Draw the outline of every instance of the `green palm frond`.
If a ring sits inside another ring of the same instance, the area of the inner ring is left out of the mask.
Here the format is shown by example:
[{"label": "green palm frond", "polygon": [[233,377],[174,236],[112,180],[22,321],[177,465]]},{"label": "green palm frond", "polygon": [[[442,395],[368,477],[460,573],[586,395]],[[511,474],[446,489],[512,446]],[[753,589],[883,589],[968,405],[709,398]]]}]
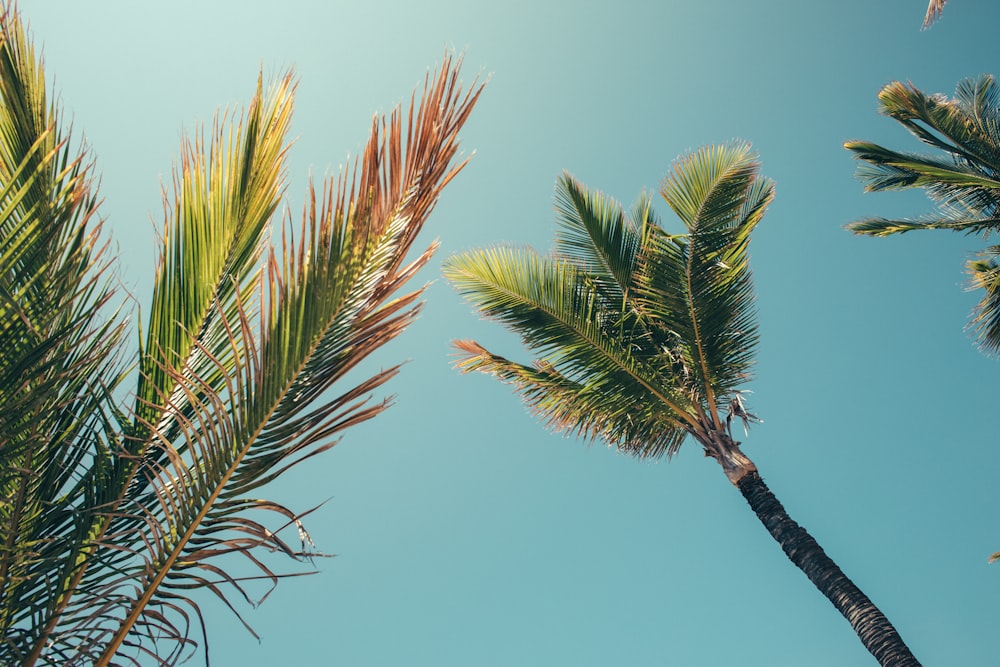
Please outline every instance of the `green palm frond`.
[{"label": "green palm frond", "polygon": [[984,296],[976,306],[976,313],[971,322],[972,326],[982,340],[1000,340],[1000,286],[1000,246],[990,246],[980,253],[977,259],[970,260],[967,265],[971,278],[970,282],[973,288],[984,290]]},{"label": "green palm frond", "polygon": [[[498,248],[470,252],[447,259],[444,268],[445,277],[483,313],[520,334],[527,348],[540,355],[536,371],[527,371],[532,367],[504,365],[497,356],[483,357],[477,354],[460,358],[459,367],[493,374],[520,387],[522,395],[545,420],[557,429],[603,438],[616,447],[659,453],[665,450],[644,448],[633,442],[644,439],[625,424],[639,408],[657,410],[656,425],[668,424],[672,431],[695,428],[689,396],[663,375],[674,371],[669,365],[653,366],[634,353],[631,343],[644,337],[633,316],[629,331],[622,330],[622,312],[608,307],[589,276],[565,260],[541,256],[529,250]],[[573,405],[542,394],[542,387],[564,395],[573,386],[584,393]],[[578,424],[571,424],[570,414],[586,418]],[[644,428],[649,421],[637,421],[634,428]],[[649,434],[648,441],[663,440]],[[581,407],[590,402],[589,412]],[[470,344],[459,349],[469,352]]]},{"label": "green palm frond", "polygon": [[[758,176],[759,163],[747,143],[701,149],[677,162],[660,193],[687,226],[687,236],[656,235],[645,256],[646,286],[637,306],[661,324],[663,330],[682,342],[684,363],[710,406],[715,405],[715,392],[727,394],[748,379],[757,337],[753,306],[754,296],[747,255],[750,236],[773,197],[773,183]],[[717,428],[722,424],[714,406],[710,410]]]},{"label": "green palm frond", "polygon": [[532,410],[554,429],[603,440],[629,454],[653,457],[675,453],[689,432],[710,447],[714,432],[728,432],[732,400],[739,404],[734,414],[751,417],[742,407],[737,387],[748,380],[756,334],[747,250],[750,234],[773,196],[773,185],[758,176],[756,159],[746,144],[703,149],[677,162],[661,193],[687,227],[688,234],[670,235],[661,228],[644,194],[627,215],[619,204],[599,193],[591,192],[566,174],[557,184],[558,229],[554,254],[547,257],[526,249],[496,248],[472,251],[447,259],[443,273],[480,313],[519,334],[537,360],[531,366],[512,362],[469,341],[458,342],[460,370],[485,372],[514,385]]},{"label": "green palm frond", "polygon": [[456,366],[464,372],[476,371],[486,373],[515,386],[528,406],[543,419],[543,424],[556,431],[592,440],[599,437],[619,450],[641,458],[655,458],[676,453],[688,432],[670,412],[661,410],[656,400],[637,400],[629,386],[616,385],[610,382],[598,383],[576,382],[560,373],[551,365],[539,362],[531,366],[522,365],[491,353],[472,341],[456,341],[455,348],[461,352]]},{"label": "green palm frond", "polygon": [[[559,226],[556,235],[556,253],[564,256],[594,277],[596,286],[612,300],[619,302],[632,287],[636,258],[642,239],[644,219],[625,215],[619,204],[598,192],[590,191],[568,174],[564,173],[557,188],[556,199]],[[639,215],[649,207],[640,205]],[[648,197],[643,200],[648,204]]]},{"label": "green palm frond", "polygon": [[374,118],[370,140],[351,170],[310,189],[297,239],[286,224],[277,247],[270,244],[270,227],[283,200],[294,81],[286,74],[268,89],[258,77],[257,92],[245,114],[228,113],[184,145],[168,201],[151,310],[136,365],[137,388],[130,411],[113,398],[125,375],[118,360],[123,327],[113,303],[86,153],[72,151],[55,109],[46,102],[44,77],[14,11],[3,16],[0,53],[0,554],[0,664],[44,665],[177,664],[205,639],[191,635],[192,626],[205,627],[195,590],[210,591],[240,616],[237,600],[258,604],[280,578],[307,573],[276,568],[271,553],[302,561],[319,556],[302,522],[305,513],[259,497],[259,489],[299,463],[333,447],[345,429],[380,414],[392,400],[374,396],[400,369],[393,365],[347,387],[336,386],[368,355],[403,331],[419,312],[422,289],[402,293],[403,286],[428,260],[436,245],[413,254],[413,243],[445,186],[466,163],[456,160],[459,134],[483,87],[463,92],[458,80],[459,63],[447,57],[438,72],[428,74],[419,103],[414,93],[408,111]]},{"label": "green palm frond", "polygon": [[[844,145],[861,162],[857,173],[868,191],[921,188],[937,203],[937,210],[930,214],[914,218],[890,219],[870,216],[850,223],[847,228],[857,234],[882,236],[924,229],[944,229],[987,236],[1000,230],[1000,91],[993,76],[984,75],[960,81],[952,100],[940,95],[926,95],[912,85],[894,82],[884,87],[879,96],[881,113],[895,119],[921,141],[940,152],[928,155],[897,151],[870,142],[852,141]],[[989,258],[967,262],[973,288],[984,288],[986,293],[974,312],[971,326],[977,332],[980,346],[990,353],[1000,349],[1000,317],[996,309],[1000,304],[990,291]]]},{"label": "green palm frond", "polygon": [[207,150],[203,138],[184,142],[180,167],[174,176],[174,198],[164,226],[163,245],[155,282],[137,394],[136,419],[154,423],[172,416],[157,413],[158,402],[170,398],[170,369],[178,370],[189,360],[209,365],[189,367],[188,373],[200,377],[213,371],[206,354],[189,355],[196,342],[214,341],[218,354],[231,349],[221,331],[219,312],[233,319],[239,300],[245,304],[253,298],[268,227],[284,190],[286,137],[291,118],[294,84],[287,73],[265,97],[260,78],[257,93],[245,118],[234,121],[229,128],[224,119],[215,122]]},{"label": "green palm frond", "polygon": [[0,662],[13,664],[28,656],[23,642],[45,618],[73,568],[82,536],[81,512],[85,512],[110,448],[117,441],[112,394],[123,376],[115,353],[122,334],[122,323],[114,311],[106,258],[87,155],[61,131],[59,113],[47,99],[43,73],[16,15],[8,10],[0,20],[0,352],[0,638]]}]

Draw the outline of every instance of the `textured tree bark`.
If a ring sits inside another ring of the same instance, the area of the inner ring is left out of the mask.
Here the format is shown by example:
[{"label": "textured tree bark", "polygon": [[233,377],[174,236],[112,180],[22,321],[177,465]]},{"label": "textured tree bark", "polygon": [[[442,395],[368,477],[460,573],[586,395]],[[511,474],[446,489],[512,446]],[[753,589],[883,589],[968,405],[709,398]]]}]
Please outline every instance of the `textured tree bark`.
[{"label": "textured tree bark", "polygon": [[919,667],[920,665],[887,618],[826,554],[813,537],[803,528],[790,518],[784,508],[766,485],[756,470],[743,476],[736,485],[760,520],[788,557],[833,604],[853,627],[864,645],[883,667]]}]

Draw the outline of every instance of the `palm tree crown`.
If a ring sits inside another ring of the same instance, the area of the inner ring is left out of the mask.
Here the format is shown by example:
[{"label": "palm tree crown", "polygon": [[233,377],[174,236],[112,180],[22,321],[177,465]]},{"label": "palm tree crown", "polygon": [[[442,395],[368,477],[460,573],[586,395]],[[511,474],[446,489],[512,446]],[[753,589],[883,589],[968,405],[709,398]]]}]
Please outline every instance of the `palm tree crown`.
[{"label": "palm tree crown", "polygon": [[[55,106],[47,100],[42,69],[13,9],[0,20],[0,526],[0,665],[134,665],[147,658],[168,666],[191,654],[190,623],[202,618],[192,590],[207,589],[235,611],[235,599],[259,600],[254,583],[274,584],[281,576],[268,554],[279,553],[304,562],[318,555],[302,524],[303,513],[260,497],[260,488],[297,464],[334,446],[344,429],[383,412],[389,400],[372,401],[372,394],[399,370],[393,365],[352,386],[336,388],[362,359],[403,331],[419,311],[421,290],[400,294],[400,288],[429,258],[434,245],[404,262],[443,188],[465,163],[456,164],[457,136],[482,90],[460,91],[457,63],[449,57],[425,83],[421,100],[412,99],[405,124],[400,110],[373,119],[368,145],[351,170],[310,189],[297,235],[285,224],[278,245],[271,245],[270,226],[283,198],[294,83],[289,73],[266,89],[261,80],[246,113],[224,115],[207,134],[185,142],[167,205],[151,306],[131,374],[122,345],[127,319],[115,309],[107,245],[101,239],[93,170],[85,151],[75,152]],[[128,407],[118,400],[127,381],[137,382]],[[281,530],[291,527],[298,535],[289,541]]]},{"label": "palm tree crown", "polygon": [[[896,120],[919,139],[939,151],[931,155],[897,151],[870,142],[852,141],[844,144],[861,162],[858,173],[867,191],[921,188],[939,205],[934,213],[915,219],[865,218],[849,224],[848,229],[860,235],[883,236],[923,229],[947,229],[987,237],[1000,230],[1000,92],[993,77],[986,75],[960,81],[954,99],[925,94],[912,85],[896,82],[888,84],[879,92],[880,112]],[[1000,350],[1000,246],[990,245],[967,264],[972,286],[985,292],[970,321],[982,349],[993,354]]]},{"label": "palm tree crown", "polygon": [[918,665],[886,617],[843,573],[803,528],[791,520],[732,436],[734,420],[746,428],[757,418],[746,409],[741,391],[749,379],[757,337],[748,249],[751,234],[774,196],[773,183],[759,175],[757,160],[749,145],[740,143],[701,149],[679,160],[659,191],[685,227],[686,233],[670,234],[658,224],[649,194],[642,195],[629,211],[564,174],[557,184],[558,231],[553,254],[543,255],[528,249],[498,247],[465,253],[446,260],[445,276],[481,313],[515,331],[538,358],[531,364],[513,362],[470,341],[457,342],[460,369],[489,373],[515,386],[529,406],[552,428],[602,440],[624,452],[644,458],[674,454],[689,434],[716,460],[787,555],[852,624],[865,646],[884,665]]},{"label": "palm tree crown", "polygon": [[721,454],[716,439],[727,436],[733,416],[749,420],[738,389],[748,380],[757,336],[747,251],[750,235],[773,196],[773,184],[757,175],[757,164],[747,144],[705,149],[683,159],[660,192],[687,228],[687,234],[668,234],[658,223],[649,194],[643,194],[627,213],[614,201],[588,190],[567,174],[557,185],[558,231],[554,254],[545,257],[527,249],[498,248],[479,250],[447,260],[445,276],[484,313],[518,332],[540,358],[534,365],[519,364],[493,354],[470,341],[460,342],[462,369],[489,372],[517,385],[524,397],[553,427],[600,438],[626,452],[647,458],[675,453],[688,433],[695,436],[712,455]]}]

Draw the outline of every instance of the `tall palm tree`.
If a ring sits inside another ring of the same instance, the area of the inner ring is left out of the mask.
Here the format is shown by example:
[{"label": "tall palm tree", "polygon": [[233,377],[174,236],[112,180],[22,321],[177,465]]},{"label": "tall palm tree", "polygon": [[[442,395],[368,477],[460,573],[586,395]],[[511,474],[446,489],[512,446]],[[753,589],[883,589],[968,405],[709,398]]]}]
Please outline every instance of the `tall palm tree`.
[{"label": "tall palm tree", "polygon": [[[848,229],[858,234],[882,237],[914,230],[945,229],[987,237],[1000,231],[1000,92],[992,75],[984,75],[960,81],[954,99],[938,95],[927,95],[912,85],[896,82],[887,85],[879,92],[880,112],[896,120],[921,141],[937,150],[933,155],[896,151],[865,141],[851,141],[844,144],[861,162],[858,173],[867,191],[921,188],[939,205],[934,213],[920,218],[888,219],[873,216],[850,223]],[[976,331],[980,347],[990,354],[1000,350],[1000,246],[992,244],[967,263],[971,285],[985,292],[974,312],[970,326]]]},{"label": "tall palm tree", "polygon": [[772,182],[758,176],[758,163],[748,144],[704,148],[679,160],[662,185],[661,194],[685,225],[687,234],[669,234],[660,226],[647,193],[626,213],[619,204],[565,175],[557,183],[558,230],[553,254],[545,256],[524,248],[494,247],[454,256],[445,262],[445,276],[480,312],[517,333],[538,358],[532,365],[507,360],[470,341],[457,342],[461,370],[485,372],[515,386],[528,405],[553,429],[602,440],[624,452],[640,457],[671,456],[690,435],[714,458],[788,556],[850,622],[865,645],[882,665],[918,665],[889,621],[822,550],[813,538],[789,517],[732,435],[733,421],[747,426],[758,419],[747,409],[740,389],[749,378],[757,336],[753,305],[754,297],[747,252],[750,236],[773,196]]},{"label": "tall palm tree", "polygon": [[9,8],[0,21],[0,665],[174,664],[193,651],[192,627],[206,631],[194,590],[209,591],[235,610],[239,598],[254,602],[282,577],[302,573],[302,565],[285,572],[270,554],[307,562],[319,555],[302,524],[303,513],[261,497],[260,488],[297,464],[335,446],[344,429],[380,414],[391,402],[372,395],[399,370],[395,365],[344,388],[344,376],[383,343],[399,335],[419,313],[421,290],[401,293],[400,289],[429,258],[434,245],[404,262],[443,188],[459,170],[457,135],[482,91],[478,85],[464,94],[457,80],[460,63],[449,58],[424,83],[421,101],[411,100],[407,119],[399,109],[372,121],[370,140],[352,170],[309,190],[301,224],[294,235],[290,219],[275,247],[268,232],[283,198],[294,82],[288,73],[266,89],[261,80],[246,112],[228,114],[184,144],[165,208],[162,247],[138,356],[130,360],[125,343],[129,316],[115,300],[112,251],[102,235],[93,166],[86,150],[75,146],[46,90],[43,72],[15,11]]}]

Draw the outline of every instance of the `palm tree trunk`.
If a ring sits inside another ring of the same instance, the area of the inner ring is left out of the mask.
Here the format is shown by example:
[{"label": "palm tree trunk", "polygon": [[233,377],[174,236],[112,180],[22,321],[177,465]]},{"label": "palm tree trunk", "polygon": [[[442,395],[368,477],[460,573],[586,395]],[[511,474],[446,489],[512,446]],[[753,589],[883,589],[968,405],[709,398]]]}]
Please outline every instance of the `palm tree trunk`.
[{"label": "palm tree trunk", "polygon": [[919,667],[920,665],[887,618],[826,554],[813,537],[803,528],[790,518],[782,505],[768,488],[755,469],[743,476],[736,484],[752,509],[788,557],[833,604],[853,627],[864,645],[883,667]]}]

